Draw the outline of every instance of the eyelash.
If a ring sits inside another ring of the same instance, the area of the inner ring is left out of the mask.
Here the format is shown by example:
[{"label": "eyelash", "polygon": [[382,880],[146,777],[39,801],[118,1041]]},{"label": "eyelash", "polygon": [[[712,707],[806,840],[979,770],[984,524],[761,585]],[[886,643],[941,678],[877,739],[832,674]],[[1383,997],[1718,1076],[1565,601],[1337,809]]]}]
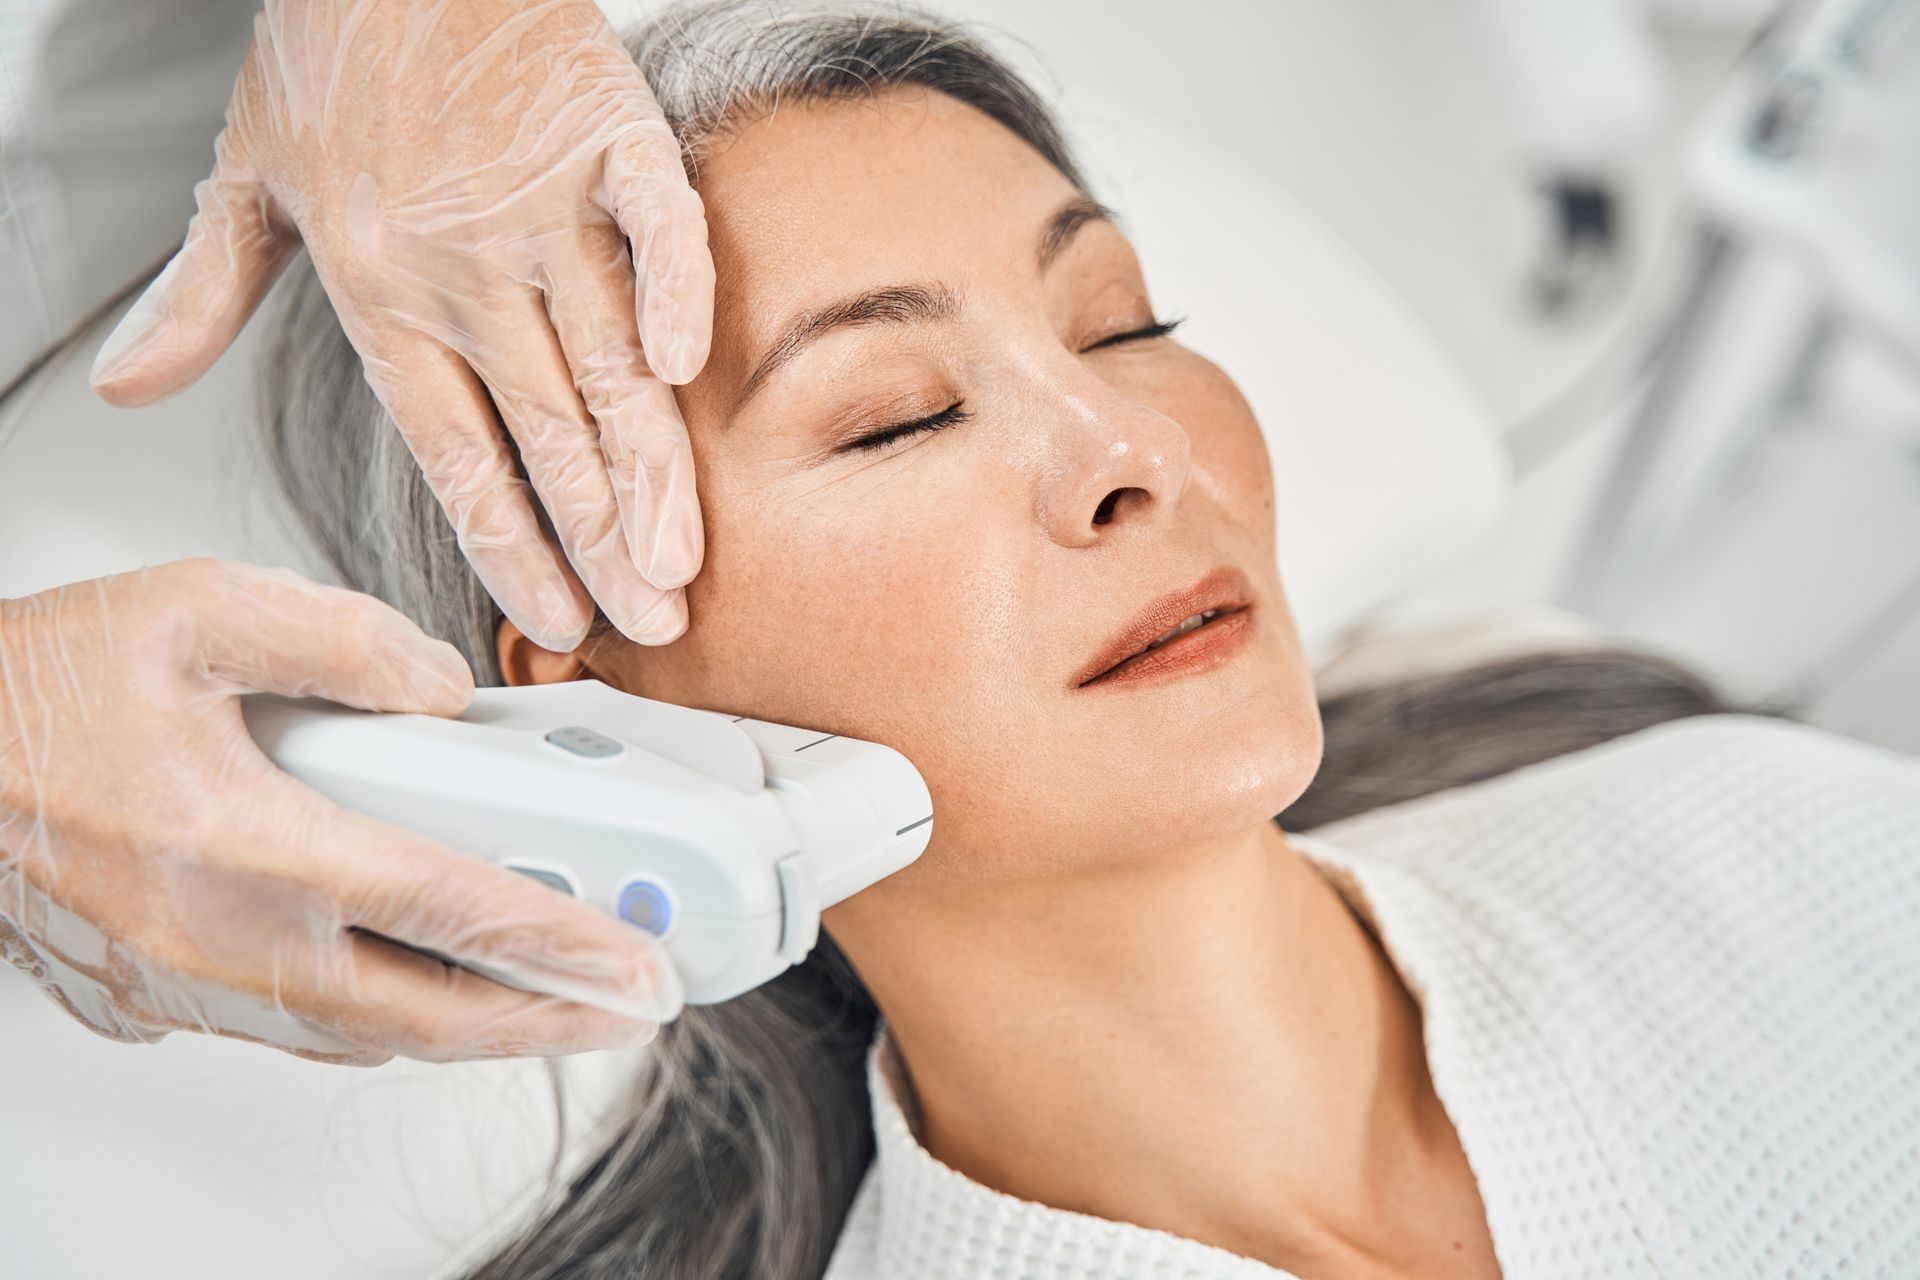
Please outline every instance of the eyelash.
[{"label": "eyelash", "polygon": [[900,440],[939,430],[967,420],[973,415],[962,407],[962,402],[956,402],[944,409],[922,418],[884,428],[876,432],[851,441],[846,448],[854,450],[877,450]]},{"label": "eyelash", "polygon": [[[972,417],[971,412],[963,408],[963,402],[956,402],[939,411],[916,420],[892,425],[850,441],[845,448],[858,451],[878,450],[894,443],[961,423]],[[1109,336],[1090,345],[1084,350],[1091,351],[1135,341],[1145,341],[1169,335],[1182,323],[1181,317],[1166,321],[1156,321],[1140,328]]]},{"label": "eyelash", "polygon": [[1165,321],[1154,321],[1141,328],[1113,335],[1092,344],[1086,350],[1091,351],[1127,342],[1149,340],[1170,335],[1183,323],[1184,317],[1178,317]]}]

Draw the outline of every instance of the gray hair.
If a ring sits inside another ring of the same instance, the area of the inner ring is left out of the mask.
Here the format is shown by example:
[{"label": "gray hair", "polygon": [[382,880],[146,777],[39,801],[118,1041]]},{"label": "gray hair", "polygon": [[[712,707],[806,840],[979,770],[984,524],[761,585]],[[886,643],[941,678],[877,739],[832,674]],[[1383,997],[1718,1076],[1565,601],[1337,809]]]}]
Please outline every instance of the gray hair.
[{"label": "gray hair", "polygon": [[[549,1193],[524,1230],[471,1273],[484,1280],[607,1277],[685,1280],[821,1276],[873,1148],[863,1062],[879,1016],[869,994],[828,937],[807,961],[763,987],[721,1006],[692,1008],[661,1031],[615,1132],[584,1169]],[[385,600],[464,653],[482,684],[500,683],[493,636],[500,615],[460,552],[452,528],[370,386],[310,266],[303,259],[281,289],[260,376],[270,461],[306,531],[347,584]],[[1599,651],[1507,660],[1327,700],[1327,759],[1313,786],[1281,819],[1298,830],[1593,744],[1667,718],[1724,709],[1708,687],[1654,656]],[[673,8],[633,35],[628,45],[681,140],[689,173],[697,176],[700,148],[730,127],[787,101],[861,97],[895,86],[925,87],[972,105],[1002,123],[1084,190],[1052,113],[1023,80],[963,26],[905,8],[804,8],[746,0]]]}]

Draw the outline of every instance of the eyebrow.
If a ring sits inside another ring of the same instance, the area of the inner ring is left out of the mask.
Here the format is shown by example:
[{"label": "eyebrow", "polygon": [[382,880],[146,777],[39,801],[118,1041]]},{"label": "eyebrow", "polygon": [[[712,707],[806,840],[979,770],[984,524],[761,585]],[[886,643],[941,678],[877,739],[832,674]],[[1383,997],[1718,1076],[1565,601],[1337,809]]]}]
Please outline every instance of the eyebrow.
[{"label": "eyebrow", "polygon": [[[748,375],[734,404],[736,414],[764,385],[772,375],[813,342],[836,329],[886,323],[923,323],[948,319],[958,312],[962,300],[959,291],[942,284],[909,284],[872,289],[799,314],[785,328]],[[1039,271],[1044,273],[1062,253],[1081,229],[1094,222],[1118,223],[1111,209],[1085,196],[1076,196],[1058,209],[1042,229],[1034,254]]]},{"label": "eyebrow", "polygon": [[745,381],[734,410],[745,404],[779,368],[796,357],[805,347],[832,330],[883,323],[913,323],[948,319],[960,309],[960,294],[945,284],[887,286],[848,297],[798,315],[772,344]]},{"label": "eyebrow", "polygon": [[1117,225],[1119,218],[1110,208],[1086,196],[1079,196],[1070,200],[1057,211],[1042,231],[1036,253],[1037,264],[1042,273],[1047,270],[1080,230],[1091,223],[1104,222]]}]

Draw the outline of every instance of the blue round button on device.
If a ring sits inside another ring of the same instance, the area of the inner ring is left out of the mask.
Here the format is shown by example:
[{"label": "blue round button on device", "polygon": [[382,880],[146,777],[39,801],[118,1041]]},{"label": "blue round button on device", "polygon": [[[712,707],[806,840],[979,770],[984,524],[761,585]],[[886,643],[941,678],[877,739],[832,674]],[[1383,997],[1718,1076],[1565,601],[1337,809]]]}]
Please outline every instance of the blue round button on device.
[{"label": "blue round button on device", "polygon": [[675,916],[672,898],[664,887],[648,879],[637,879],[628,882],[620,890],[617,902],[618,914],[631,923],[658,936],[666,935]]}]

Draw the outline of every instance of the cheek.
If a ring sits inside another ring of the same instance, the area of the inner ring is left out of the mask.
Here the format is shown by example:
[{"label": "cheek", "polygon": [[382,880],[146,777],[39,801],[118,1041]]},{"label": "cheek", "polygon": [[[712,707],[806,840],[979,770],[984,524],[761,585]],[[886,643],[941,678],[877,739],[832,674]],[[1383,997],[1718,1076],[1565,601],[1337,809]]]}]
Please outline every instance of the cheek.
[{"label": "cheek", "polygon": [[801,475],[720,458],[705,459],[701,490],[708,540],[705,566],[688,591],[691,622],[686,637],[663,650],[633,652],[636,692],[889,743],[933,777],[948,760],[999,737],[1005,716],[1020,713],[1016,649],[1030,608],[1031,507],[1014,488],[965,465],[961,452],[931,438],[904,455],[851,471],[822,469]]},{"label": "cheek", "polygon": [[1203,488],[1214,503],[1266,550],[1261,563],[1271,561],[1274,526],[1274,496],[1271,461],[1264,437],[1251,408],[1233,380],[1213,362],[1194,355],[1190,364],[1162,390],[1159,407],[1184,425],[1189,435],[1192,469],[1189,483]]},{"label": "cheek", "polygon": [[[702,573],[688,589],[692,622],[685,638],[662,649],[625,648],[618,683],[641,694],[885,742],[914,760],[933,790],[942,833],[921,874],[980,874],[1086,855],[1082,844],[1115,851],[1147,829],[1167,833],[1176,818],[1213,824],[1264,802],[1235,789],[1266,793],[1310,765],[1312,696],[1289,629],[1273,559],[1271,473],[1261,431],[1230,378],[1195,356],[1136,392],[1187,430],[1193,464],[1182,519],[1211,552],[1245,566],[1275,609],[1267,670],[1230,724],[1215,716],[1207,732],[1186,740],[1162,725],[1100,721],[1093,709],[1059,703],[1060,645],[1036,644],[1032,628],[1075,582],[1054,577],[1035,525],[1033,486],[1013,461],[983,466],[978,450],[936,436],[866,468],[794,470],[791,465],[707,450],[697,457],[709,548]],[[1061,793],[1090,798],[1083,807],[1059,804]]]}]

